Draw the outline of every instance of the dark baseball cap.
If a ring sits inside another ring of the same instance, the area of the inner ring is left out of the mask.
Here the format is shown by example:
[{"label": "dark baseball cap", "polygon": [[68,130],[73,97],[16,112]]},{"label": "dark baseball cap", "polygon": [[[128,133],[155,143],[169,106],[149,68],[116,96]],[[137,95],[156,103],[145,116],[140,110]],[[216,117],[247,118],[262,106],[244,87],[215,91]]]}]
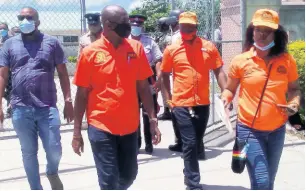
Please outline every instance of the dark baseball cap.
[{"label": "dark baseball cap", "polygon": [[95,25],[93,24],[98,24],[100,21],[100,13],[88,13],[83,16],[87,19],[87,23],[90,24]]}]

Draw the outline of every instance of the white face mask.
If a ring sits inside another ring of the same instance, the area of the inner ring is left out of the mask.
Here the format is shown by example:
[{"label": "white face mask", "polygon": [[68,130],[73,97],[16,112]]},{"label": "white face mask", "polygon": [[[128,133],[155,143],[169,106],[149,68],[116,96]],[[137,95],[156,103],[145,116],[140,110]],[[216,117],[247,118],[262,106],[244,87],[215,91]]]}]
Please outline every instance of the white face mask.
[{"label": "white face mask", "polygon": [[262,47],[258,45],[254,42],[254,46],[258,49],[262,51],[265,51],[270,49],[275,46],[275,42],[273,40],[271,43],[266,46]]},{"label": "white face mask", "polygon": [[131,34],[136,37],[140,36],[142,33],[142,27],[138,26],[131,26]]},{"label": "white face mask", "polygon": [[35,21],[31,20],[29,21],[26,19],[25,19],[21,22],[20,22],[19,26],[21,33],[27,34],[32,33],[35,29]]}]

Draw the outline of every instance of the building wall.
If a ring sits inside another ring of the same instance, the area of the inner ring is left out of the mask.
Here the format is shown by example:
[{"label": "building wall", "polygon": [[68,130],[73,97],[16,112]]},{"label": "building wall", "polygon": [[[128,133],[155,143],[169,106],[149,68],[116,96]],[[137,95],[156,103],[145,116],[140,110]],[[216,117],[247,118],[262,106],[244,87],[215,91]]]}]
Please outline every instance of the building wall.
[{"label": "building wall", "polygon": [[303,5],[282,5],[280,9],[280,22],[285,28],[288,32],[289,38],[290,41],[299,40],[305,40],[305,6]]}]

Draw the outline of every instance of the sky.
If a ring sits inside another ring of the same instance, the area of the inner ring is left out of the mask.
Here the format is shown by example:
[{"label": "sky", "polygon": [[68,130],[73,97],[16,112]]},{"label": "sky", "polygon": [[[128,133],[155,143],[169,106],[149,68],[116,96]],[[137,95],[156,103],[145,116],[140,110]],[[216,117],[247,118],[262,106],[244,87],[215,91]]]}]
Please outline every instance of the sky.
[{"label": "sky", "polygon": [[[41,23],[40,28],[42,30],[53,30],[72,29],[76,29],[80,28],[81,24],[80,0],[0,0],[0,22],[7,22],[11,28],[12,27],[18,25],[17,16],[21,8],[25,6],[31,6],[37,9],[39,13]],[[100,12],[106,5],[115,4],[119,5],[123,7],[129,12],[134,8],[139,5],[140,0],[85,0],[86,8],[86,12]]]}]

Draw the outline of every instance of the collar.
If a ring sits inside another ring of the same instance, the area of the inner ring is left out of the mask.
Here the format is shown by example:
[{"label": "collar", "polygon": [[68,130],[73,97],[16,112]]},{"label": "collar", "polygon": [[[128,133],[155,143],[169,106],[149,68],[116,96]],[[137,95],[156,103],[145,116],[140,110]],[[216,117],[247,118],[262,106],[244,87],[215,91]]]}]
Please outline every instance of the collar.
[{"label": "collar", "polygon": [[[196,37],[192,44],[191,45],[197,44],[202,42],[200,37],[196,36]],[[180,41],[178,41],[181,46],[182,44],[183,46],[184,42],[182,38],[181,36],[178,40]]]},{"label": "collar", "polygon": [[[114,49],[114,45],[102,34],[104,33],[101,33],[101,38],[100,39],[105,46],[108,47],[113,47]],[[127,39],[125,38],[124,37],[121,43],[121,45],[120,43],[117,49],[127,43]]]},{"label": "collar", "polygon": [[251,59],[251,58],[255,57],[255,48],[252,46],[249,51],[246,52],[246,57],[247,59]]}]

